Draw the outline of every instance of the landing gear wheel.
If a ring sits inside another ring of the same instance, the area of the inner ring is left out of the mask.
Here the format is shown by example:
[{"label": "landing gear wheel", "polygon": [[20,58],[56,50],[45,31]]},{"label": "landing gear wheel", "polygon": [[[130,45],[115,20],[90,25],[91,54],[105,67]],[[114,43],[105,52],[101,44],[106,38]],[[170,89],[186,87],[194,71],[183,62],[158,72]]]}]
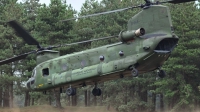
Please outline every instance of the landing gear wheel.
[{"label": "landing gear wheel", "polygon": [[46,95],[48,93],[45,91],[43,91],[43,94]]},{"label": "landing gear wheel", "polygon": [[133,68],[131,72],[131,73],[133,77],[137,77],[138,75],[138,70],[134,68]]},{"label": "landing gear wheel", "polygon": [[159,70],[158,75],[160,78],[164,78],[166,75],[165,71],[163,70]]},{"label": "landing gear wheel", "polygon": [[98,96],[100,96],[102,92],[100,88],[99,89],[98,87],[99,91],[97,95]]},{"label": "landing gear wheel", "polygon": [[95,88],[92,90],[92,94],[95,96],[100,96],[101,94],[101,89],[99,88]]},{"label": "landing gear wheel", "polygon": [[76,91],[75,88],[71,88],[71,87],[67,89],[66,92],[67,95],[70,96],[76,95]]}]

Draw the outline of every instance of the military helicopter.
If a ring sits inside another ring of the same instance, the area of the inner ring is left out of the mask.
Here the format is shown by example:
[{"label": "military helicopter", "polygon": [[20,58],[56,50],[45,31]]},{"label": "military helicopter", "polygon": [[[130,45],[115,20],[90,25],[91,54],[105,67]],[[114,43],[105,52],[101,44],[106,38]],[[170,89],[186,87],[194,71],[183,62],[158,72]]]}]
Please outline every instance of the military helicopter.
[{"label": "military helicopter", "polygon": [[[194,1],[196,0],[171,0],[163,2],[157,2],[153,3],[148,0],[145,0],[146,3],[141,5],[124,8],[111,11],[93,14],[69,19],[63,21],[65,21],[89,17],[118,12],[135,8],[141,8],[142,10],[137,14],[132,17],[128,22],[128,26],[127,31],[121,31],[118,36],[113,36],[96,39],[80,42],[62,45],[45,47],[41,47],[38,41],[33,38],[20,24],[15,21],[10,21],[8,22],[27,44],[32,45],[36,45],[38,49],[4,60],[0,61],[0,65],[6,64],[15,61],[23,59],[30,54],[35,53],[37,54],[37,66],[33,70],[31,78],[27,82],[27,88],[34,91],[47,91],[53,89],[60,90],[60,92],[64,92],[65,87],[67,95],[76,95],[75,87],[84,86],[94,84],[95,86],[92,92],[94,96],[101,96],[101,89],[97,87],[97,83],[110,80],[131,76],[131,75],[135,77],[140,74],[156,70],[158,70],[158,76],[162,78],[165,76],[165,71],[160,68],[163,64],[169,57],[171,53],[176,46],[178,42],[178,38],[175,34],[173,28],[170,12],[168,7],[160,4],[167,3],[172,3],[174,4]],[[80,52],[69,54],[63,56],[59,56],[59,52],[51,49],[55,48],[99,40],[104,39],[111,38],[115,37],[119,37],[120,42],[91,49]]]}]

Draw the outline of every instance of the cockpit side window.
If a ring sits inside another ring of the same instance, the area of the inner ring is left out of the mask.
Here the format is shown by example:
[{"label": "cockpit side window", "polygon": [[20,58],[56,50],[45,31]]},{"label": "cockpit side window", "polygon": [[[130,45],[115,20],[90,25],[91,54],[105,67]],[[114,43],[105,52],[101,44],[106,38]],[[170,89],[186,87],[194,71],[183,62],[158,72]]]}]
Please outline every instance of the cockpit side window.
[{"label": "cockpit side window", "polygon": [[31,85],[35,83],[35,80],[32,80],[31,83]]},{"label": "cockpit side window", "polygon": [[48,76],[49,74],[49,69],[47,68],[43,68],[45,69],[42,69],[43,76]]}]

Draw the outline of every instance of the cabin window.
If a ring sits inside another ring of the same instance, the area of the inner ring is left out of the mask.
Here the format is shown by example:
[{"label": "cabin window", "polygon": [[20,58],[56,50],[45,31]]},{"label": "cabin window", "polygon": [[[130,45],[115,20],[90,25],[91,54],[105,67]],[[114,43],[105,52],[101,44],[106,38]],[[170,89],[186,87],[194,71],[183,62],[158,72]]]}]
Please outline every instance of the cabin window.
[{"label": "cabin window", "polygon": [[104,61],[104,56],[102,55],[99,57],[100,61]]},{"label": "cabin window", "polygon": [[42,70],[43,76],[48,76],[49,74],[49,69],[47,68],[45,68]]},{"label": "cabin window", "polygon": [[125,56],[124,55],[123,51],[119,51],[119,55],[121,56]]}]

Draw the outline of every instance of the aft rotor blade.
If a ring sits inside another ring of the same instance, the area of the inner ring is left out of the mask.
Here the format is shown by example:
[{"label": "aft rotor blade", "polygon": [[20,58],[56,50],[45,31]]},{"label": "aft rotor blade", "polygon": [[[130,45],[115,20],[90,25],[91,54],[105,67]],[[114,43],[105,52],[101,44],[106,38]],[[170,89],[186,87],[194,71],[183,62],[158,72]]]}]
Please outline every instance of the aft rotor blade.
[{"label": "aft rotor blade", "polygon": [[23,27],[14,20],[12,21],[10,21],[8,22],[11,27],[20,35],[27,44],[32,45],[37,45],[38,49],[40,49],[41,48],[38,41],[35,40]]},{"label": "aft rotor blade", "polygon": [[34,53],[37,51],[32,51],[27,53],[26,53],[16,56],[14,56],[14,57],[3,60],[0,61],[0,65],[8,64],[9,63],[23,59],[25,59],[29,54]]},{"label": "aft rotor blade", "polygon": [[77,19],[84,18],[96,16],[108,14],[118,12],[124,11],[129,9],[141,7],[141,5],[137,6],[134,6],[120,9],[109,11],[98,13],[88,15],[77,17],[64,20],[61,21],[64,21],[74,20]]},{"label": "aft rotor blade", "polygon": [[170,0],[166,2],[175,4],[179,3],[183,3],[188,2],[195,1],[197,0]]},{"label": "aft rotor blade", "polygon": [[84,41],[78,42],[67,44],[55,46],[51,46],[46,49],[51,49],[55,48],[68,46],[75,45],[79,44],[86,43],[94,41],[107,39],[111,38],[118,37],[118,35],[114,36],[111,36],[105,37],[94,39]]}]

